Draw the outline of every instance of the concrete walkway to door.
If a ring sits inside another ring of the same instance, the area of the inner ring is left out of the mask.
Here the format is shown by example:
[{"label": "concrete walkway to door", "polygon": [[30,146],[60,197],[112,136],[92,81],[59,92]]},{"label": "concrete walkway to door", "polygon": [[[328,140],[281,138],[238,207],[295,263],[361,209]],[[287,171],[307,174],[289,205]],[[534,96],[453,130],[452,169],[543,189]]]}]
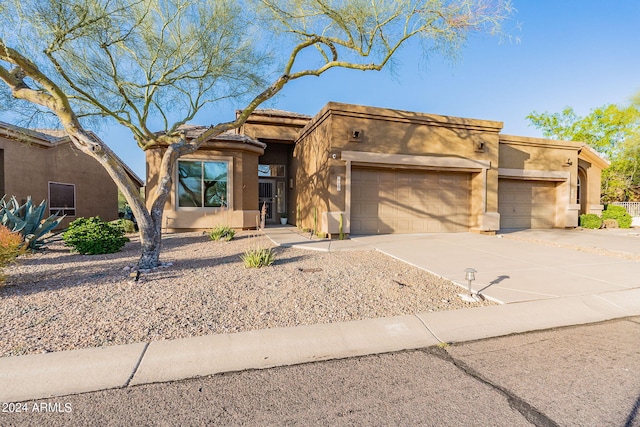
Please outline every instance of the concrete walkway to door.
[{"label": "concrete walkway to door", "polygon": [[472,289],[495,301],[506,303],[596,294],[640,287],[640,236],[633,230],[598,230],[528,230],[493,236],[464,233],[356,236],[344,241],[309,239],[309,235],[301,235],[292,227],[266,229],[266,233],[277,244],[311,249],[332,251],[345,250],[374,249],[467,287],[464,270],[469,267],[477,270],[476,277]]}]

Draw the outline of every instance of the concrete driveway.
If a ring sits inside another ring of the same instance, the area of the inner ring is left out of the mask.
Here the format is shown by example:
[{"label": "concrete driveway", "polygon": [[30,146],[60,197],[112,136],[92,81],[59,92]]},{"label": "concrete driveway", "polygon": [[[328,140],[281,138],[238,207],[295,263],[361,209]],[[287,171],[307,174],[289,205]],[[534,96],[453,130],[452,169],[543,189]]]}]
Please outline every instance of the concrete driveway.
[{"label": "concrete driveway", "polygon": [[466,287],[464,269],[470,267],[477,270],[473,290],[499,302],[508,303],[562,297],[596,294],[640,287],[640,233],[636,230],[554,230],[529,230],[508,232],[494,236],[479,235],[473,233],[355,236],[350,240],[358,247],[372,247],[386,254],[444,277]]}]

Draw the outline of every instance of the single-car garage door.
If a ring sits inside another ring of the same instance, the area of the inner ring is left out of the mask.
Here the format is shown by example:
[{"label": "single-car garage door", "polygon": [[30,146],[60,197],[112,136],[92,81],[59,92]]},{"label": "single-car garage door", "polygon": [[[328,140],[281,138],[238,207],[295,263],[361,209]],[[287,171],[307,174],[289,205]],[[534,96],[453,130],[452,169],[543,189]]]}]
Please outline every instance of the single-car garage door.
[{"label": "single-car garage door", "polygon": [[353,168],[351,178],[351,234],[411,233],[426,232],[457,232],[469,230],[470,203],[470,174],[462,173]]},{"label": "single-car garage door", "polygon": [[547,181],[535,181],[504,179],[499,179],[498,203],[499,207],[501,229],[553,228],[555,224],[556,198],[556,183]]}]

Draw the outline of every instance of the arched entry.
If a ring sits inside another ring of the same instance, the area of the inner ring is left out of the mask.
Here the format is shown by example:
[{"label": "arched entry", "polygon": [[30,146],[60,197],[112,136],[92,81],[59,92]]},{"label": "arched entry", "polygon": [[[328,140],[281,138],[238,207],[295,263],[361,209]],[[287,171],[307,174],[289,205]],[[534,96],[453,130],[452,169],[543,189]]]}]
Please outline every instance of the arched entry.
[{"label": "arched entry", "polygon": [[576,203],[580,205],[579,214],[581,215],[587,213],[587,188],[588,190],[586,172],[579,166],[577,177],[577,198]]}]

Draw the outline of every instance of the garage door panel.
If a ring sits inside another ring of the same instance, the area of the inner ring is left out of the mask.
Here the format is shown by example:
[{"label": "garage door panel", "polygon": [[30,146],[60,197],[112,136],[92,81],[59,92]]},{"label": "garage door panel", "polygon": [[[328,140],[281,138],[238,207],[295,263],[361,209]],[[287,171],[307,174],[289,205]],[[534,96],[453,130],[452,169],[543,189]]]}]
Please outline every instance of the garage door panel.
[{"label": "garage door panel", "polygon": [[370,217],[377,217],[378,207],[378,205],[374,203],[363,203],[359,205],[358,213],[356,214],[359,216],[372,218]]},{"label": "garage door panel", "polygon": [[387,218],[391,219],[392,218],[397,217],[398,211],[397,207],[394,205],[392,205],[387,202],[383,203],[382,202],[379,206],[378,212],[383,218]]},{"label": "garage door panel", "polygon": [[469,174],[423,171],[395,171],[386,169],[368,170],[355,168],[352,172],[351,233],[404,233],[458,231],[468,231],[470,183]]},{"label": "garage door panel", "polygon": [[415,195],[415,193],[411,187],[406,186],[404,187],[400,187],[396,189],[396,196],[398,200],[411,200]]}]

